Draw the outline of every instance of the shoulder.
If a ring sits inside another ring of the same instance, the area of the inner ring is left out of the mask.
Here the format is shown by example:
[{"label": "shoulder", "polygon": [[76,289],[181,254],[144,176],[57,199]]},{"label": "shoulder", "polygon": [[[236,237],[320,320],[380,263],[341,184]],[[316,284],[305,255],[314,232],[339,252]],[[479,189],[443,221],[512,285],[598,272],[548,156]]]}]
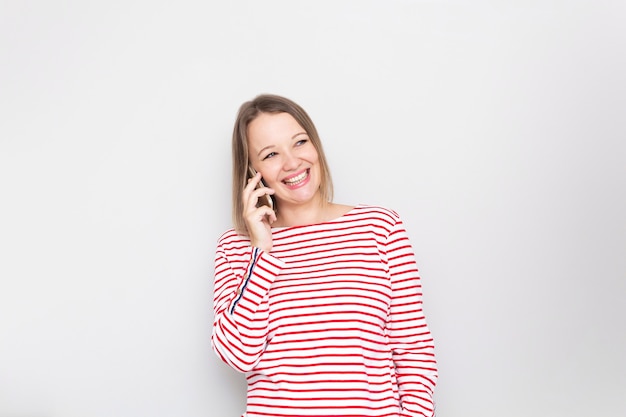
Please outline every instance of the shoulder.
[{"label": "shoulder", "polygon": [[358,204],[356,207],[344,216],[345,222],[354,225],[358,225],[361,227],[365,227],[372,231],[377,235],[381,237],[386,237],[403,224],[400,217],[396,211],[390,208],[384,206],[367,204]]},{"label": "shoulder", "polygon": [[390,208],[378,205],[358,204],[352,211],[355,215],[367,217],[373,220],[376,219],[393,225],[401,221],[399,214],[394,210]]},{"label": "shoulder", "polygon": [[227,251],[234,250],[238,250],[244,247],[249,246],[249,240],[248,236],[243,235],[239,233],[233,228],[227,230],[219,236],[217,242],[217,246],[218,250]]}]

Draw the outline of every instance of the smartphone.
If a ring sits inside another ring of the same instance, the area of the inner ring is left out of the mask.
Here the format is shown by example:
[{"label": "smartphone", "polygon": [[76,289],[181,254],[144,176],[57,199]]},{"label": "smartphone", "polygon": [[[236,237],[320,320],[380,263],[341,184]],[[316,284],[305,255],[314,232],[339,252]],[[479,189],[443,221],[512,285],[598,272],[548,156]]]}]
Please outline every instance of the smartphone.
[{"label": "smartphone", "polygon": [[[259,204],[269,206],[272,210],[274,207],[274,203],[272,197],[268,194],[263,194],[259,199]],[[249,165],[249,173],[251,178],[255,176],[257,172],[253,167]],[[261,178],[261,179],[255,188],[259,189],[257,188],[267,187],[266,185]]]}]

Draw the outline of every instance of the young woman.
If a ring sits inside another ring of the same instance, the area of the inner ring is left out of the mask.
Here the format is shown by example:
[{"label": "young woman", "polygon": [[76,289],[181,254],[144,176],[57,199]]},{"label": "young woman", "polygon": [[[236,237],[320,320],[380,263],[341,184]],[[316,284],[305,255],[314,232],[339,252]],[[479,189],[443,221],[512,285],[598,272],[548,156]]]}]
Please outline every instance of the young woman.
[{"label": "young woman", "polygon": [[387,417],[434,416],[433,392],[437,378],[433,341],[424,316],[420,280],[413,251],[401,219],[394,211],[383,207],[366,205],[347,206],[333,203],[331,177],[316,128],[305,111],[290,99],[274,95],[260,95],[240,107],[233,134],[233,210],[234,228],[225,232],[218,240],[215,262],[213,349],[224,362],[246,375],[248,386],[246,417],[319,416]]}]

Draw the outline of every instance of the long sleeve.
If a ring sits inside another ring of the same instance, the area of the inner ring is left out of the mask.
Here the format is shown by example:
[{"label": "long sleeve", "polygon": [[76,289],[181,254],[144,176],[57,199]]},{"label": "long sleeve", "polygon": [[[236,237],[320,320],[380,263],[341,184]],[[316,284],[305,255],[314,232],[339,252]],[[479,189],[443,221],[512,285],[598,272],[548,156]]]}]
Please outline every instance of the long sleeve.
[{"label": "long sleeve", "polygon": [[413,250],[402,222],[398,220],[391,230],[386,243],[387,258],[391,280],[392,295],[389,318],[387,325],[402,407],[401,417],[430,417],[434,415],[433,391],[437,380],[437,367],[434,352],[434,342],[428,327],[422,307],[422,288]]},{"label": "long sleeve", "polygon": [[248,372],[257,364],[266,346],[269,310],[268,305],[268,290],[283,266],[283,262],[260,249],[247,246],[236,251],[226,249],[222,244],[218,244],[215,258],[214,309],[214,319],[212,335],[212,346],[219,357],[226,363],[240,372]]}]

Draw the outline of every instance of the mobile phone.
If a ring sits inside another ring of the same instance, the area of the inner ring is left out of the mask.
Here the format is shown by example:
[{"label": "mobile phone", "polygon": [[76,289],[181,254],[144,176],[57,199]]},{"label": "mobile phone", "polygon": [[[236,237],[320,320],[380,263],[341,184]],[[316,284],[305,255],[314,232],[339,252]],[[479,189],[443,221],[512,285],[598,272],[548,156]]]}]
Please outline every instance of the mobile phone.
[{"label": "mobile phone", "polygon": [[[268,194],[263,194],[259,199],[259,204],[269,206],[272,210],[274,207],[274,203],[272,197]],[[249,169],[249,173],[251,178],[255,176],[257,172],[250,164],[248,168]],[[258,188],[267,187],[266,185],[261,178],[259,182],[256,187],[258,190]]]}]

